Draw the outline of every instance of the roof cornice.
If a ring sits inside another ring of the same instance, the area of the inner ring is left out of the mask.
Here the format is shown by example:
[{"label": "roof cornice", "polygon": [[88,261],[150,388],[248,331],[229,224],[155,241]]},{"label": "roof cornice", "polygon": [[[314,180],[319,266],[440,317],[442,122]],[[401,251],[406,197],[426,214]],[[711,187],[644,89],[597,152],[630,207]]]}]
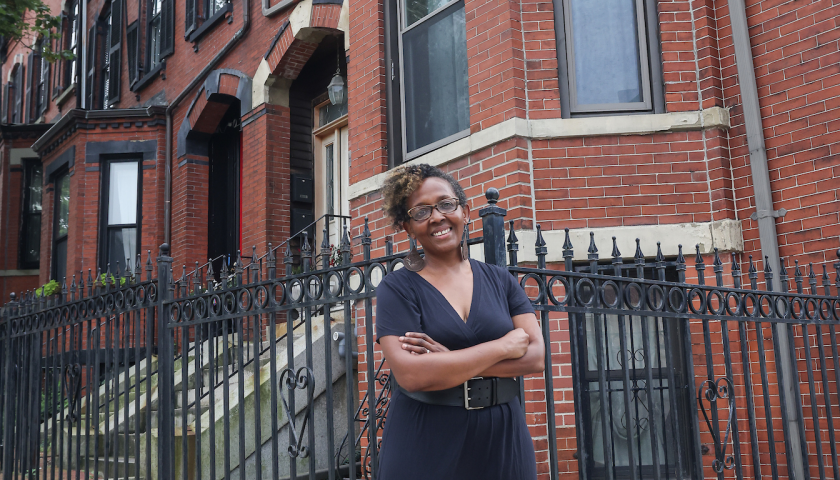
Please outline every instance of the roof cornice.
[{"label": "roof cornice", "polygon": [[163,117],[165,113],[165,106],[156,105],[140,108],[97,110],[89,110],[73,109],[69,111],[43,133],[34,143],[31,148],[40,155],[53,150],[65,139],[80,128],[88,129],[97,128],[97,124],[101,128],[108,128],[109,125],[118,127],[121,120],[124,124],[127,120],[151,119],[155,121],[159,117]]}]

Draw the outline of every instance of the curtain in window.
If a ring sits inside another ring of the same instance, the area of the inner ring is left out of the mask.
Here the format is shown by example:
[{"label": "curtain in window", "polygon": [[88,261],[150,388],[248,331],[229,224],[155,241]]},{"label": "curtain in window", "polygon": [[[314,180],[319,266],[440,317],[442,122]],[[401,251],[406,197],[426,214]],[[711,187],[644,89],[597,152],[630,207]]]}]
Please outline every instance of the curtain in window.
[{"label": "curtain in window", "polygon": [[138,162],[115,162],[110,164],[107,220],[107,246],[108,252],[107,257],[113,272],[118,263],[123,270],[128,258],[133,258],[137,250],[137,224],[138,178]]},{"label": "curtain in window", "polygon": [[570,0],[574,59],[574,76],[576,100],[578,105],[595,104],[631,103],[642,101],[642,73],[640,61],[637,13],[637,0]]},{"label": "curtain in window", "polygon": [[465,15],[463,2],[457,2],[420,22],[420,17],[427,11],[437,7],[438,3],[417,5],[409,0],[404,16],[406,23],[413,22],[402,35],[406,152],[411,152],[469,128],[469,101],[468,94]]}]

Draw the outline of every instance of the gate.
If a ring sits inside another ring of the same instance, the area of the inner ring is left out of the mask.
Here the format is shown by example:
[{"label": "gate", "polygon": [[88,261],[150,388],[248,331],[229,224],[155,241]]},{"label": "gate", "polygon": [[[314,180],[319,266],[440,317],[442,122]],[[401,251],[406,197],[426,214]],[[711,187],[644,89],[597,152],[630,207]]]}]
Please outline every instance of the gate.
[{"label": "gate", "polygon": [[[386,238],[384,257],[371,259],[372,238],[366,224],[357,240],[355,261],[346,225],[338,248],[330,246],[326,230],[317,253],[304,233],[298,253],[287,242],[262,254],[229,259],[218,272],[218,259],[174,273],[166,244],[154,263],[150,253],[105,273],[80,272],[53,299],[27,294],[3,307],[0,325],[0,464],[3,479],[149,479],[376,478],[378,447],[390,399],[389,372],[374,344],[376,285],[403,261]],[[484,244],[484,261],[506,267],[517,278],[534,303],[546,343],[545,374],[525,378],[522,396],[543,470],[553,479],[573,473],[582,478],[839,478],[836,432],[840,424],[840,373],[837,328],[840,323],[840,263],[833,265],[834,286],[827,268],[760,273],[751,260],[743,273],[737,256],[702,255],[646,257],[638,241],[632,260],[625,260],[614,241],[611,254],[602,260],[592,235],[585,261],[577,261],[569,235],[551,254],[538,226],[532,263],[518,264],[520,245],[512,228],[506,232],[497,192],[489,190],[488,205],[480,211],[484,235],[470,242]]]}]

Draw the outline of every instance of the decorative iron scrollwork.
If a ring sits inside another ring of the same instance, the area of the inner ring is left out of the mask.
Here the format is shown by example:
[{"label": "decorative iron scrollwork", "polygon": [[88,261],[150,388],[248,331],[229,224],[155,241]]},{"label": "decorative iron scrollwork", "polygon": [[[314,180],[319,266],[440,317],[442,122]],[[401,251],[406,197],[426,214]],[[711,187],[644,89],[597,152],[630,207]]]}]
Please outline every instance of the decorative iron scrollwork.
[{"label": "decorative iron scrollwork", "polygon": [[[715,445],[715,458],[711,465],[715,472],[720,473],[725,469],[732,470],[735,466],[735,457],[726,453],[735,412],[734,391],[732,381],[727,377],[722,377],[715,381],[705,380],[698,389],[697,399],[703,416],[711,434]],[[713,424],[708,415],[703,400],[704,398],[710,403],[710,410],[717,407],[718,400],[727,400],[729,413],[724,437],[722,443],[720,437],[720,431],[718,423]]]},{"label": "decorative iron scrollwork", "polygon": [[[295,458],[300,457],[304,458],[308,456],[310,448],[303,444],[303,437],[313,405],[315,381],[313,370],[308,367],[301,367],[296,372],[290,368],[286,368],[280,377],[279,384],[284,412],[288,420],[288,424],[292,432],[295,439],[295,443],[288,446],[288,452],[291,458]],[[303,418],[299,432],[296,423],[295,412],[290,411],[286,395],[283,395],[284,385],[290,397],[294,395],[296,389],[306,389],[307,397],[305,410],[302,412]]]},{"label": "decorative iron scrollwork", "polygon": [[65,366],[64,377],[66,392],[68,399],[68,412],[65,418],[71,425],[78,423],[81,417],[80,412],[81,376],[82,369],[80,363],[76,363]]}]

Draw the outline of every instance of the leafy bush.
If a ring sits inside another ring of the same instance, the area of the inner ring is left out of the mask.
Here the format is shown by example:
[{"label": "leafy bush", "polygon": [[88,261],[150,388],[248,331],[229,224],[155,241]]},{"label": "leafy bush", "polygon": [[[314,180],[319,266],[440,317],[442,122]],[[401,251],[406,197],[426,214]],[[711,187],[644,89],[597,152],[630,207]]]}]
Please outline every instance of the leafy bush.
[{"label": "leafy bush", "polygon": [[42,297],[47,297],[61,292],[61,287],[56,280],[51,280],[41,287],[40,287],[35,291],[35,295]]}]

